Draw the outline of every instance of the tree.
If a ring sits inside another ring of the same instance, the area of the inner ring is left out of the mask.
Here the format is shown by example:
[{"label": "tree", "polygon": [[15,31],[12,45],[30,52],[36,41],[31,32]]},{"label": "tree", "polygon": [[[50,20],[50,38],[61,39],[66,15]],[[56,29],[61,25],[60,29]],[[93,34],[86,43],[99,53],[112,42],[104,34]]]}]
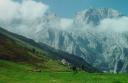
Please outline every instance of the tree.
[{"label": "tree", "polygon": [[33,48],[32,51],[34,53],[37,51]]},{"label": "tree", "polygon": [[73,66],[70,68],[72,69],[74,73],[73,74],[79,73],[78,72],[77,67]]},{"label": "tree", "polygon": [[83,70],[85,70],[85,67],[82,63],[81,68]]}]

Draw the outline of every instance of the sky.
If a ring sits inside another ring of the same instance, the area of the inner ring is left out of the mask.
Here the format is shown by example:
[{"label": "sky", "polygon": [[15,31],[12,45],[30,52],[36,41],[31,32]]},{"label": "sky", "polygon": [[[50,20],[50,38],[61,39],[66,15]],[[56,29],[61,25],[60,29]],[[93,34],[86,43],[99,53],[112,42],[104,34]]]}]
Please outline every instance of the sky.
[{"label": "sky", "polygon": [[98,8],[112,8],[117,10],[121,12],[126,15],[128,14],[128,0],[34,0],[37,1],[41,1],[46,4],[49,5],[51,11],[55,12],[58,16],[65,17],[72,17],[74,16],[76,12],[81,11],[85,9],[87,9],[91,7]]},{"label": "sky", "polygon": [[[125,15],[128,15],[128,0],[35,0],[33,1],[41,2],[49,6],[49,10],[56,13],[58,16],[63,17],[70,18],[74,16],[76,12],[77,13],[79,11],[81,11],[92,7],[97,8],[112,8],[117,10],[121,12]],[[28,1],[26,0],[13,0],[16,1]]]},{"label": "sky", "polygon": [[[98,8],[112,8],[122,12],[122,14],[128,15],[128,10],[127,12],[128,4],[127,6],[128,0],[0,0],[0,26],[4,27],[10,30],[15,32],[18,31],[17,33],[29,34],[29,33],[33,34],[32,32],[38,31],[42,29],[42,23],[40,23],[39,21],[41,17],[43,19],[48,11],[49,11],[53,12],[57,14],[57,18],[59,15],[59,20],[54,20],[54,17],[48,17],[51,19],[50,26],[54,27],[55,29],[56,27],[59,29],[67,30],[70,28],[72,28],[74,19],[73,18],[77,12],[82,11],[91,7]],[[125,17],[125,16],[118,19],[110,19],[108,18],[104,19],[98,27],[100,29],[109,30],[114,29],[114,31],[122,32],[127,30],[128,32],[128,17]],[[91,26],[85,25],[82,27],[93,27]],[[34,27],[33,29],[32,24],[37,27]],[[80,29],[79,27],[78,29]],[[39,25],[38,23],[39,22]],[[36,24],[37,22],[37,25]],[[47,23],[46,24],[47,26]]]}]

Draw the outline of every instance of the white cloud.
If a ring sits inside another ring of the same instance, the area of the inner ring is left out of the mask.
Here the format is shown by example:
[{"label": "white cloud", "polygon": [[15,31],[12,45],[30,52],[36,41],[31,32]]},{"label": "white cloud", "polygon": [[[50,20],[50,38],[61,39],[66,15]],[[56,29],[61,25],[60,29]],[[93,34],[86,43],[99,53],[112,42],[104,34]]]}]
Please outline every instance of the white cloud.
[{"label": "white cloud", "polygon": [[[0,3],[0,24],[2,25],[7,24],[7,25],[5,28],[9,28],[8,29],[16,32],[16,30],[18,34],[19,33],[21,32],[23,34],[25,33],[29,35],[34,33],[34,31],[43,29],[42,24],[40,24],[38,22],[38,18],[41,18],[44,14],[49,8],[49,6],[41,2],[37,2],[33,0],[23,0],[20,3],[13,0],[1,0]],[[49,18],[53,20],[51,24],[52,27],[64,30],[70,31],[74,31],[76,30],[74,29],[79,29],[75,31],[78,31],[79,30],[85,32],[86,30],[83,29],[90,29],[94,31],[98,30],[97,29],[101,31],[107,31],[111,30],[112,31],[121,32],[128,31],[128,17],[120,17],[122,18],[106,19],[102,20],[100,24],[96,27],[93,26],[88,24],[85,24],[84,27],[79,27],[75,25],[73,25],[73,19],[65,18],[58,18],[61,20],[57,20],[53,18]],[[16,19],[21,20],[22,22],[18,24],[17,22],[16,25],[15,27],[15,23],[13,24],[11,24],[15,18]],[[40,25],[40,27],[36,27],[39,26]],[[37,23],[37,24],[33,24],[36,23]],[[10,25],[8,25],[9,24],[10,23]],[[77,28],[75,28],[76,26]],[[47,27],[47,24],[46,25]]]},{"label": "white cloud", "polygon": [[17,2],[13,2],[10,0],[1,0],[0,3],[0,20],[5,21],[7,22],[11,20],[17,15],[17,11],[19,7],[19,4]]},{"label": "white cloud", "polygon": [[128,31],[128,17],[120,17],[122,18],[109,19],[105,19],[102,21],[101,22],[99,26],[98,27],[99,29],[104,31],[109,30],[117,32],[123,32]]},{"label": "white cloud", "polygon": [[0,3],[0,20],[2,21],[9,22],[14,19],[16,18],[20,18],[20,19],[22,18],[24,20],[33,20],[40,17],[47,11],[48,7],[48,6],[40,2],[38,2],[31,0],[24,0],[20,3],[12,0],[1,0]]},{"label": "white cloud", "polygon": [[33,28],[33,24],[35,25],[34,23],[38,22],[38,18],[39,18],[43,17],[45,13],[46,13],[49,8],[49,6],[41,2],[38,2],[34,0],[23,0],[20,2],[15,1],[17,0],[13,1],[15,0],[0,0],[0,26],[6,29],[16,33],[24,35],[24,36],[28,36],[34,33],[34,31],[39,27],[34,26]]},{"label": "white cloud", "polygon": [[62,29],[66,29],[70,27],[71,27],[71,26],[73,22],[73,20],[71,19],[66,18],[62,18],[60,24],[60,25]]},{"label": "white cloud", "polygon": [[21,16],[22,19],[26,19],[27,18],[29,20],[34,20],[38,18],[42,17],[43,14],[47,11],[48,7],[48,6],[40,2],[36,2],[31,0],[26,1],[28,0],[22,2],[20,10]]}]

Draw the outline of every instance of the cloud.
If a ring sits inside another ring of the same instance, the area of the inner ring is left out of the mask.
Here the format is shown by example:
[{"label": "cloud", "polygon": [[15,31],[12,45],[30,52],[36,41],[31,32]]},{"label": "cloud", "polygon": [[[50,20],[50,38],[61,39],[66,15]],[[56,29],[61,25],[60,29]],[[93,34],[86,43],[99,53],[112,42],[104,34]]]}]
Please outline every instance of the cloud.
[{"label": "cloud", "polygon": [[22,19],[33,20],[37,19],[38,18],[42,17],[43,14],[48,10],[48,6],[40,2],[33,1],[31,0],[26,1],[28,0],[24,1],[19,5],[21,6],[20,9],[20,14]]},{"label": "cloud", "polygon": [[128,31],[128,17],[120,17],[120,18],[106,19],[102,20],[99,26],[97,27],[101,30],[104,31],[109,30],[117,32],[123,32]]},{"label": "cloud", "polygon": [[1,0],[0,3],[0,20],[5,21],[7,22],[11,20],[17,15],[17,11],[19,7],[19,3],[11,1],[12,0]]},{"label": "cloud", "polygon": [[17,18],[25,20],[33,20],[37,18],[40,18],[48,9],[49,8],[48,5],[44,4],[40,2],[38,2],[31,0],[22,0],[22,2],[18,2],[11,0],[1,0],[0,3],[0,20],[2,21],[9,22],[13,20],[13,19],[17,19]]},{"label": "cloud", "polygon": [[[13,31],[17,33],[26,34],[26,35],[30,35],[35,33],[35,31],[42,30],[42,28],[49,26],[53,27],[57,29],[61,29],[67,31],[65,30],[73,32],[78,32],[79,29],[81,31],[79,32],[84,32],[85,34],[86,30],[84,29],[89,29],[94,31],[98,30],[103,31],[108,31],[123,32],[128,31],[128,17],[112,18],[113,19],[108,18],[101,21],[101,23],[97,26],[93,26],[90,24],[86,24],[83,26],[78,26],[73,23],[74,20],[69,18],[59,18],[57,17],[60,20],[56,20],[56,17],[54,15],[45,20],[46,16],[43,15],[48,11],[49,7],[49,6],[41,2],[38,2],[34,0],[23,0],[20,2],[19,2],[12,0],[1,0],[0,3],[0,24],[2,25],[6,25],[5,28]],[[50,24],[44,22],[51,22]],[[42,23],[42,19],[44,19],[44,20]]]},{"label": "cloud", "polygon": [[[39,28],[37,27],[35,27],[39,25],[34,24],[38,22],[38,19],[42,18],[47,11],[48,11],[49,7],[49,6],[43,3],[38,1],[38,2],[34,0],[22,0],[19,2],[15,0],[0,0],[0,26],[12,32],[14,32],[28,37],[28,36],[30,37],[33,33],[34,35],[34,31],[37,31],[35,30]],[[40,28],[42,27],[38,27]]]},{"label": "cloud", "polygon": [[73,20],[71,19],[66,18],[62,18],[60,22],[60,25],[62,29],[66,29],[70,27],[71,27],[72,23],[73,25]]}]

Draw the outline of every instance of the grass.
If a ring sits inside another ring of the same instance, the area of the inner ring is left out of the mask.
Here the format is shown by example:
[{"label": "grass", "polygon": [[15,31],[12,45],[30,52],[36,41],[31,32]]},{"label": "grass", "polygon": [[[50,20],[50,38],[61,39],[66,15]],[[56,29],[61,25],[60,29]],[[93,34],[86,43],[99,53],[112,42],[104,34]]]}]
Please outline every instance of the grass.
[{"label": "grass", "polygon": [[91,73],[81,72],[74,74],[76,73],[70,72],[52,72],[45,70],[41,72],[33,72],[29,70],[33,67],[31,65],[16,63],[13,62],[0,60],[0,83],[128,83],[128,78],[127,80],[128,74],[103,74]]}]

